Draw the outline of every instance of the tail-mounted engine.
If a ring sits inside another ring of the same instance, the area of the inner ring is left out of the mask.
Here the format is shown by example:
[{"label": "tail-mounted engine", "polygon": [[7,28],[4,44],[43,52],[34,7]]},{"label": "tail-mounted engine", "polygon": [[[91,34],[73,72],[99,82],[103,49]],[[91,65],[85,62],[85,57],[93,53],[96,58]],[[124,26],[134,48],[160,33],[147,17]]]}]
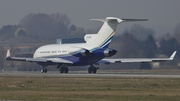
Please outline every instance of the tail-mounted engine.
[{"label": "tail-mounted engine", "polygon": [[75,56],[79,57],[82,56],[87,56],[91,54],[89,50],[83,48],[77,47],[73,47],[69,48],[69,53],[74,55]]},{"label": "tail-mounted engine", "polygon": [[110,57],[116,54],[118,52],[115,50],[110,48],[106,48],[108,49],[104,50],[104,52],[103,52],[106,57]]},{"label": "tail-mounted engine", "polygon": [[90,55],[90,51],[88,50],[82,49],[84,50],[80,50],[82,51],[80,52],[82,56],[86,56]]}]

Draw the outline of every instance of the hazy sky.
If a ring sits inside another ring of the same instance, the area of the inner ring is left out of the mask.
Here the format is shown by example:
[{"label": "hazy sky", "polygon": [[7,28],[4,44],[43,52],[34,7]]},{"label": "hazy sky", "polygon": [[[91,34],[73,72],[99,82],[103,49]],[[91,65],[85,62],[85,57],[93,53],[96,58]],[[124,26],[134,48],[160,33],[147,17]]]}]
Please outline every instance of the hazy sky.
[{"label": "hazy sky", "polygon": [[[4,25],[14,24],[18,24],[22,18],[29,14],[30,13],[44,13],[48,14],[57,13],[62,13],[67,15],[70,19],[72,24],[74,24],[78,26],[81,26],[87,29],[90,28],[95,28],[100,25],[100,23],[94,22],[90,22],[91,17],[92,18],[104,18],[108,16],[112,16],[122,18],[147,18],[150,20],[147,22],[137,22],[147,28],[151,28],[155,30],[157,34],[161,33],[165,33],[169,32],[172,33],[178,22],[179,24],[180,20],[180,11],[179,13],[180,7],[180,0],[0,0],[0,28]],[[134,22],[132,23],[124,23],[118,26],[118,32],[120,32],[124,31],[124,28],[128,28],[134,24]]]}]

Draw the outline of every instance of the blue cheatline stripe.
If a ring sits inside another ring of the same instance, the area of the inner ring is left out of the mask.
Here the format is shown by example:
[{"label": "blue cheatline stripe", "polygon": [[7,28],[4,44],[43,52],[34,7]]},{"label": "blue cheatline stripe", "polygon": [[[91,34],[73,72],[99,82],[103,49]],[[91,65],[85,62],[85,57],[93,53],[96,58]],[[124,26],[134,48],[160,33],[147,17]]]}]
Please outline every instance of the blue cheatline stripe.
[{"label": "blue cheatline stripe", "polygon": [[112,35],[109,39],[104,42],[105,43],[100,46],[102,49],[104,47],[110,43],[113,37]]},{"label": "blue cheatline stripe", "polygon": [[103,48],[107,46],[111,41],[112,37],[111,39],[107,40],[107,42],[102,45],[101,48]]},{"label": "blue cheatline stripe", "polygon": [[91,48],[90,52],[100,49],[97,47],[92,49]]},{"label": "blue cheatline stripe", "polygon": [[107,48],[109,45],[111,41],[110,39],[109,42],[108,42],[104,45],[100,48]]},{"label": "blue cheatline stripe", "polygon": [[115,30],[117,29],[113,30],[113,32],[101,43],[99,47],[102,47],[102,44],[106,43],[108,39],[109,40],[113,35],[114,37]]},{"label": "blue cheatline stripe", "polygon": [[113,36],[112,36],[108,38],[100,47],[104,46],[106,44],[110,41],[112,40]]}]

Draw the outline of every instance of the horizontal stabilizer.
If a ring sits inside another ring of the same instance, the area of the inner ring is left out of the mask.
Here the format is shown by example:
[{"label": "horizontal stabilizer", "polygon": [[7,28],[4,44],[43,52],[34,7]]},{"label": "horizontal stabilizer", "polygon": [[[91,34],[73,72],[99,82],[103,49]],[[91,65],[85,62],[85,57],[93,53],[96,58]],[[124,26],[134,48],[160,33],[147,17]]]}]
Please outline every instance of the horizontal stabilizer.
[{"label": "horizontal stabilizer", "polygon": [[118,23],[118,24],[122,22],[122,19],[114,17],[106,17],[106,19],[91,19],[91,21],[96,21],[103,22],[107,22]]},{"label": "horizontal stabilizer", "polygon": [[119,23],[124,22],[128,22],[141,21],[148,21],[148,19],[122,19],[114,17],[108,17],[105,19],[91,19],[91,21],[95,21],[104,22],[115,22]]},{"label": "horizontal stabilizer", "polygon": [[126,22],[127,22],[140,21],[148,21],[148,19],[121,19]]}]

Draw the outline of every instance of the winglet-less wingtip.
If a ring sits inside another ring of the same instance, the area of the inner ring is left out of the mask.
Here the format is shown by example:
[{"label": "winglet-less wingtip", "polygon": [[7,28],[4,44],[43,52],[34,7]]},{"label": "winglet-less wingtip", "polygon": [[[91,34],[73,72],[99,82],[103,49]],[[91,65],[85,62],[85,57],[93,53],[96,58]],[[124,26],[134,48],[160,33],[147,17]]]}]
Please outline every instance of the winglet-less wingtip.
[{"label": "winglet-less wingtip", "polygon": [[172,60],[173,60],[175,56],[177,51],[174,51],[172,55],[171,55],[169,59]]},{"label": "winglet-less wingtip", "polygon": [[7,50],[6,59],[10,58],[10,50]]}]

